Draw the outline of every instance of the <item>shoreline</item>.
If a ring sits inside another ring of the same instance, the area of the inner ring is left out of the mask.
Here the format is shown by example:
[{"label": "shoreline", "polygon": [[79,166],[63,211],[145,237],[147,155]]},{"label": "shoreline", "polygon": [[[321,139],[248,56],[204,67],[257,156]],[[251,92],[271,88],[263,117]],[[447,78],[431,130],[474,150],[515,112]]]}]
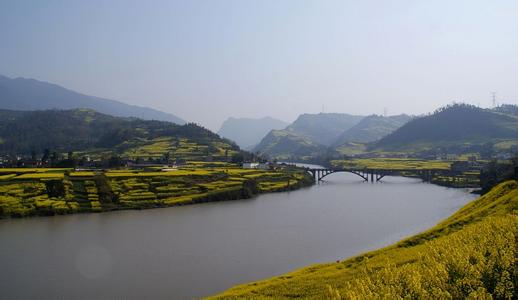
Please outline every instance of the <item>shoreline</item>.
[{"label": "shoreline", "polygon": [[[209,299],[271,297],[300,297],[319,298],[322,294],[315,291],[318,290],[326,294],[330,286],[334,291],[338,291],[331,283],[343,285],[348,280],[354,280],[363,268],[368,268],[365,264],[376,264],[377,268],[384,268],[387,257],[396,260],[395,264],[407,264],[412,263],[419,259],[419,255],[412,252],[422,248],[425,244],[448,237],[457,232],[462,232],[465,226],[471,226],[492,217],[504,217],[512,215],[518,199],[518,182],[510,180],[499,184],[486,194],[472,200],[451,215],[430,228],[416,234],[409,236],[387,246],[369,251],[333,262],[310,264],[279,275],[266,278],[260,280],[236,285],[216,294],[205,297]],[[488,205],[497,202],[501,207]],[[306,292],[310,294],[296,294]],[[326,278],[325,282],[321,281]],[[401,261],[400,257],[404,257]]]}]

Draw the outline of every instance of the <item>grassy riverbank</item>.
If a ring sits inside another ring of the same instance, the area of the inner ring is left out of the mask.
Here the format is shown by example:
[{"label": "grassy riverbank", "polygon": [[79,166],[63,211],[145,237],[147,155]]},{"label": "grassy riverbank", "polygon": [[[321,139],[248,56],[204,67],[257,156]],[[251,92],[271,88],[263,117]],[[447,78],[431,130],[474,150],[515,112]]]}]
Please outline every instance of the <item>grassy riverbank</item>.
[{"label": "grassy riverbank", "polygon": [[284,275],[261,281],[237,286],[213,298],[290,298],[299,297],[319,299],[368,299],[385,298],[390,299],[401,298],[462,298],[471,297],[482,298],[491,295],[497,298],[512,298],[516,296],[518,270],[516,266],[518,227],[518,181],[507,181],[496,186],[488,193],[465,206],[449,218],[427,231],[380,250],[367,253],[340,262],[310,266]]},{"label": "grassy riverbank", "polygon": [[0,169],[0,217],[18,217],[104,211],[124,209],[138,209],[191,204],[203,202],[218,201],[249,198],[255,194],[296,189],[313,183],[311,177],[305,172],[295,168],[287,168],[271,170],[243,169],[235,165],[220,163],[192,163],[186,167],[165,172],[158,169],[136,170],[129,169],[97,171],[75,171],[71,169],[25,169],[21,168],[7,169]]}]

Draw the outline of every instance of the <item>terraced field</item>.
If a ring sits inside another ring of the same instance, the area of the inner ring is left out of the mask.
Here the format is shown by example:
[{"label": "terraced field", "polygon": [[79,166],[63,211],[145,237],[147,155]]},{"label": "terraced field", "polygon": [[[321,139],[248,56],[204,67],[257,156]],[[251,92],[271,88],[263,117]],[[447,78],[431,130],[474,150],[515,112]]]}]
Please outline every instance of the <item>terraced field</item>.
[{"label": "terraced field", "polygon": [[312,183],[312,179],[300,169],[288,168],[272,170],[243,169],[235,165],[220,163],[193,162],[184,168],[166,171],[154,170],[147,171],[130,169],[101,171],[76,171],[67,169],[0,169],[0,217],[19,217],[35,215],[49,215],[82,212],[95,212],[122,209],[138,209],[190,204],[202,202],[229,200],[247,198],[259,193],[272,192],[295,189]]},{"label": "terraced field", "polygon": [[187,161],[198,161],[205,160],[209,155],[215,160],[224,160],[229,158],[238,152],[228,144],[216,141],[213,141],[209,144],[199,144],[184,138],[164,137],[148,140],[142,139],[129,142],[122,146],[126,148],[122,153],[122,157],[134,160],[138,158],[146,160],[151,159],[159,159],[167,155],[171,157],[183,159]]},{"label": "terraced field", "polygon": [[392,158],[371,158],[367,159],[336,160],[332,160],[331,164],[336,167],[359,168],[384,169],[428,169],[449,170],[451,165],[451,161],[420,160],[420,159]]}]

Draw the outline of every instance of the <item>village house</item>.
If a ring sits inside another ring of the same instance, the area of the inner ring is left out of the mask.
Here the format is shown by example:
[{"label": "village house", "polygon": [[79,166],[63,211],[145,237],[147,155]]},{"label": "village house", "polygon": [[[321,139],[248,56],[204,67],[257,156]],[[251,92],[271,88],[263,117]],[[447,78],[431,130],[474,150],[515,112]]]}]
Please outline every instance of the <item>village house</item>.
[{"label": "village house", "polygon": [[255,162],[244,162],[242,166],[245,169],[257,169],[259,167],[259,163]]}]

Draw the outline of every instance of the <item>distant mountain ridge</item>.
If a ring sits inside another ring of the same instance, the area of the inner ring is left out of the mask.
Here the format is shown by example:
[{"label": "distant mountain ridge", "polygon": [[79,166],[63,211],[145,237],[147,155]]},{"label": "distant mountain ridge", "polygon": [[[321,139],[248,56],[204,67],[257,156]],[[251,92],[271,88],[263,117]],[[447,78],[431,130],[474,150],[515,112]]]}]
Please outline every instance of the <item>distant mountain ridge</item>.
[{"label": "distant mountain ridge", "polygon": [[342,114],[332,114],[302,115],[284,130],[272,130],[253,150],[271,158],[310,161],[318,157],[338,157],[342,155],[373,154],[385,152],[408,153],[430,156],[443,153],[482,153],[486,156],[496,153],[509,153],[518,151],[518,105],[504,105],[491,109],[484,109],[466,104],[453,104],[440,109],[429,115],[414,117],[402,115],[388,117],[373,115],[365,117]]},{"label": "distant mountain ridge", "polygon": [[17,78],[13,79],[0,75],[0,109],[17,110],[21,110],[25,111],[32,110],[61,109],[89,108],[105,114],[123,117],[137,117],[142,119],[166,121],[185,125],[186,121],[174,115],[150,108],[127,104],[117,101],[81,94],[54,84],[40,81],[33,79]]},{"label": "distant mountain ridge", "polygon": [[249,149],[257,145],[266,134],[272,130],[284,129],[289,124],[283,121],[269,117],[259,118],[261,119],[245,118],[237,118],[229,117],[222,125],[218,133],[221,136],[236,142],[242,149]]}]

